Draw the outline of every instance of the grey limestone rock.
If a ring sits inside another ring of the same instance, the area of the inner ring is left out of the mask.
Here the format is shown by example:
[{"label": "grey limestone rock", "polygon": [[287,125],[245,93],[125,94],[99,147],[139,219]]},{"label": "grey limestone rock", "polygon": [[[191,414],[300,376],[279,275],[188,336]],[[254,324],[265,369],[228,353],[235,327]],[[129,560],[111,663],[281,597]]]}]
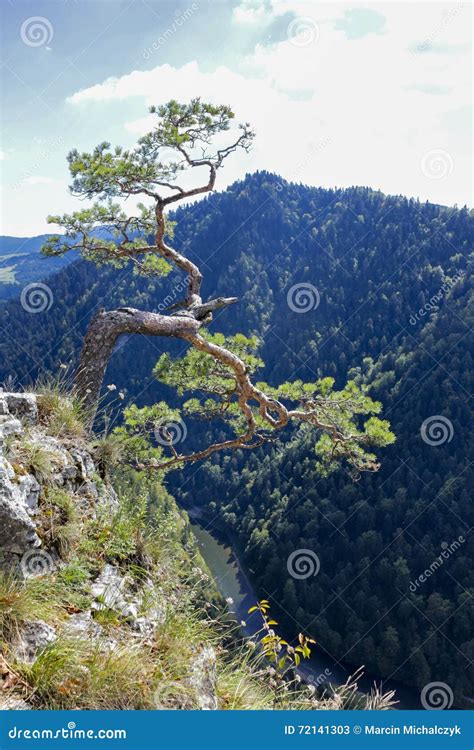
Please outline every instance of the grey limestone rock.
[{"label": "grey limestone rock", "polygon": [[27,497],[33,503],[32,493],[35,484],[26,482],[22,485],[15,481],[15,474],[10,464],[4,457],[0,455],[0,549],[6,552],[12,552],[20,554],[39,545],[40,541],[37,535],[35,525],[28,512]]},{"label": "grey limestone rock", "polygon": [[218,703],[216,693],[216,655],[212,646],[206,645],[202,649],[194,661],[189,678],[189,682],[195,691],[198,707],[202,710],[218,710]]},{"label": "grey limestone rock", "polygon": [[12,645],[12,649],[17,659],[26,663],[32,664],[44,649],[57,638],[55,630],[49,625],[41,620],[26,622],[22,627],[16,640]]}]

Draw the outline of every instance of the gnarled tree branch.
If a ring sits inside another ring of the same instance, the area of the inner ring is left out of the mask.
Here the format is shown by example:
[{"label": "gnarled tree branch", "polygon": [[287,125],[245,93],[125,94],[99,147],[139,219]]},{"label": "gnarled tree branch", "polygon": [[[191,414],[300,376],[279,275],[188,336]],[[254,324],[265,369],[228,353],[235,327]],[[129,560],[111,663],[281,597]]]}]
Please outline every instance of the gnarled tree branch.
[{"label": "gnarled tree branch", "polygon": [[[339,404],[335,404],[328,420],[324,400],[300,401],[299,409],[284,405],[276,388],[266,391],[253,383],[245,361],[227,347],[203,335],[201,329],[211,321],[213,312],[238,302],[236,297],[220,297],[203,302],[201,294],[203,276],[199,266],[168,243],[165,211],[169,205],[213,191],[217,173],[227,158],[238,149],[249,150],[254,135],[247,124],[240,126],[240,135],[212,152],[213,137],[229,129],[233,114],[229,107],[206,104],[195,98],[187,106],[172,100],[162,107],[150,109],[160,117],[156,128],[141,138],[134,150],[111,149],[108,143],[100,144],[90,153],[71,152],[68,157],[73,194],[99,200],[90,208],[60,217],[50,217],[48,221],[65,226],[67,235],[50,237],[44,251],[54,256],[79,247],[84,257],[99,262],[123,263],[130,261],[142,272],[159,274],[167,272],[169,262],[185,274],[187,286],[184,300],[171,308],[166,315],[126,308],[98,312],[89,324],[74,382],[75,392],[83,403],[92,426],[106,369],[118,338],[123,334],[133,334],[170,337],[185,341],[196,350],[212,359],[219,377],[226,372],[218,389],[210,392],[215,396],[223,396],[222,413],[227,409],[239,411],[239,434],[234,438],[214,443],[191,454],[181,454],[171,445],[171,458],[150,463],[151,468],[162,469],[206,458],[218,451],[239,448],[248,449],[263,444],[274,432],[285,428],[290,421],[306,423],[331,435],[333,456],[345,445],[356,468],[360,459],[359,446],[367,440],[367,435],[351,432],[347,415],[341,406],[341,426],[337,424]],[[176,183],[179,172],[203,167],[208,169],[208,180],[195,188]],[[142,194],[151,199],[151,205],[138,204],[138,216],[127,216],[119,203],[113,203],[112,198],[124,199]],[[159,158],[161,149],[174,149],[178,160],[164,163]],[[365,470],[377,467],[369,453],[360,466]],[[353,413],[368,413],[360,404],[356,404]],[[145,239],[154,234],[154,245],[149,245]],[[109,234],[106,238],[98,231],[106,228]],[[376,433],[379,425],[372,425],[372,434]],[[227,388],[227,372],[232,386]],[[162,189],[170,191],[170,195],[162,194]]]}]

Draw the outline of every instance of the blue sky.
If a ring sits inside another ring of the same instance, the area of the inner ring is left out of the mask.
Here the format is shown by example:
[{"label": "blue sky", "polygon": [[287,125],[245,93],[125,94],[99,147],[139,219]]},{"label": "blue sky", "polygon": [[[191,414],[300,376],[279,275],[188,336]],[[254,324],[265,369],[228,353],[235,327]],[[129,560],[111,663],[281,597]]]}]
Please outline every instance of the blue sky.
[{"label": "blue sky", "polygon": [[264,168],[305,183],[326,186],[369,185],[388,193],[400,193],[447,204],[472,204],[472,68],[471,7],[469,3],[330,3],[277,0],[194,1],[138,0],[59,0],[52,2],[13,0],[2,3],[2,127],[0,161],[2,172],[2,233],[23,236],[47,231],[46,214],[74,210],[78,202],[69,195],[65,155],[72,148],[88,149],[104,139],[130,146],[149,126],[147,106],[174,98],[186,100],[196,95],[233,106],[239,119],[253,123],[258,134],[252,154],[235,157],[218,179],[221,188],[248,172]]}]

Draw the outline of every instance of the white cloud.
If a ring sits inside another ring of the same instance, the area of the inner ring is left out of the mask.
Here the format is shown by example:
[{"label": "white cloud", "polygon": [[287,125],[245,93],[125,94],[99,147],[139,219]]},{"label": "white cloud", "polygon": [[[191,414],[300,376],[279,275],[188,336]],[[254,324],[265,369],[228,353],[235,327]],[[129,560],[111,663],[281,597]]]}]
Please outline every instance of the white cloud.
[{"label": "white cloud", "polygon": [[[220,179],[219,187],[255,169],[267,169],[309,184],[328,186],[368,185],[392,193],[402,193],[443,203],[470,202],[469,133],[448,128],[449,119],[471,103],[469,76],[458,75],[463,64],[468,64],[466,20],[461,11],[446,16],[439,6],[429,6],[430,12],[415,13],[412,6],[379,5],[387,21],[383,34],[368,33],[361,38],[350,37],[335,23],[344,10],[314,5],[310,16],[307,3],[301,4],[308,19],[317,24],[318,33],[269,45],[259,44],[235,71],[223,66],[204,73],[195,61],[177,68],[166,64],[147,71],[135,71],[72,94],[69,103],[91,108],[95,102],[124,102],[140,97],[148,105],[174,98],[185,101],[198,93],[205,100],[230,103],[240,120],[250,121],[258,133],[252,154],[232,158]],[[438,148],[449,154],[455,167],[443,180],[429,180],[420,167],[424,154]],[[455,54],[413,53],[411,45],[426,39],[462,47]],[[153,119],[146,117],[130,121],[124,113],[124,128],[137,136],[150,128]],[[281,3],[275,12],[283,13],[291,6],[297,14],[299,3]],[[241,12],[259,12],[253,3],[239,5]]]},{"label": "white cloud", "polygon": [[49,185],[57,181],[50,177],[46,176],[27,176],[22,180],[22,184],[26,186]]},{"label": "white cloud", "polygon": [[[369,4],[376,16],[345,12],[356,7],[367,8],[367,4],[320,3],[303,0],[240,2],[228,27],[208,30],[223,39],[232,54],[226,56],[227,66],[212,67],[218,51],[186,64],[162,64],[150,70],[132,70],[126,75],[105,79],[95,78],[95,84],[68,97],[65,118],[74,122],[74,128],[64,128],[60,124],[32,137],[23,158],[15,142],[9,144],[2,167],[5,177],[4,216],[6,233],[17,234],[50,231],[43,218],[49,213],[77,210],[78,202],[66,190],[68,177],[65,156],[71,147],[87,150],[103,139],[129,146],[152,125],[153,118],[146,116],[146,106],[175,98],[184,101],[197,95],[214,102],[231,104],[239,120],[250,121],[258,133],[252,153],[233,154],[218,177],[218,189],[256,169],[267,169],[294,180],[322,186],[369,185],[389,193],[402,193],[441,203],[471,203],[470,64],[470,8],[465,4],[405,3],[381,2]],[[421,168],[440,152],[447,154],[447,169],[430,172]],[[251,53],[235,62],[241,40],[260,39]],[[182,60],[188,62],[194,31],[183,32]]]},{"label": "white cloud", "polygon": [[233,8],[232,18],[235,23],[247,25],[261,24],[265,18],[267,16],[272,14],[271,4],[263,2],[259,0],[242,0],[241,3]]}]

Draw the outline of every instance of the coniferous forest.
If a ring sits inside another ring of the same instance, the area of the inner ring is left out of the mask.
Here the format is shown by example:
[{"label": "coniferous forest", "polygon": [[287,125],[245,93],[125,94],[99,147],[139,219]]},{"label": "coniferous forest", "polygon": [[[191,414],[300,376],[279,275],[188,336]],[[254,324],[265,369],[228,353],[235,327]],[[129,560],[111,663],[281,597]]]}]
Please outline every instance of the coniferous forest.
[{"label": "coniferous forest", "polygon": [[[274,385],[285,380],[311,381],[330,376],[340,388],[348,378],[370,385],[370,395],[383,403],[383,417],[389,419],[397,442],[381,451],[381,471],[355,478],[344,471],[325,476],[317,472],[314,443],[302,427],[253,451],[218,454],[204,464],[196,464],[166,475],[167,487],[183,506],[203,505],[207,518],[233,538],[257,591],[277,604],[279,619],[289,633],[310,632],[331,657],[418,688],[435,679],[450,684],[459,703],[473,697],[474,624],[472,554],[472,364],[474,215],[466,208],[448,208],[362,188],[326,190],[289,183],[268,172],[256,172],[222,192],[174,212],[174,244],[205,269],[204,296],[235,293],[240,303],[215,314],[213,325],[225,334],[255,335],[260,341],[259,354],[266,363],[258,378]],[[175,273],[162,280],[134,275],[131,268],[97,267],[83,260],[47,277],[55,303],[39,315],[29,315],[15,298],[2,304],[3,332],[0,379],[15,387],[26,387],[48,373],[69,372],[76,362],[83,337],[94,309],[129,306],[161,312],[183,298],[183,279]],[[102,412],[119,423],[114,391],[124,392],[124,403],[152,404],[158,397],[177,404],[175,392],[156,381],[151,371],[164,349],[174,356],[183,354],[182,343],[126,336],[119,340],[108,371]],[[284,561],[295,548],[313,550],[320,562],[319,574],[299,579],[286,575]],[[203,436],[226,437],[199,419],[187,436],[191,449]],[[305,290],[309,298],[292,296],[294,288]]]}]

